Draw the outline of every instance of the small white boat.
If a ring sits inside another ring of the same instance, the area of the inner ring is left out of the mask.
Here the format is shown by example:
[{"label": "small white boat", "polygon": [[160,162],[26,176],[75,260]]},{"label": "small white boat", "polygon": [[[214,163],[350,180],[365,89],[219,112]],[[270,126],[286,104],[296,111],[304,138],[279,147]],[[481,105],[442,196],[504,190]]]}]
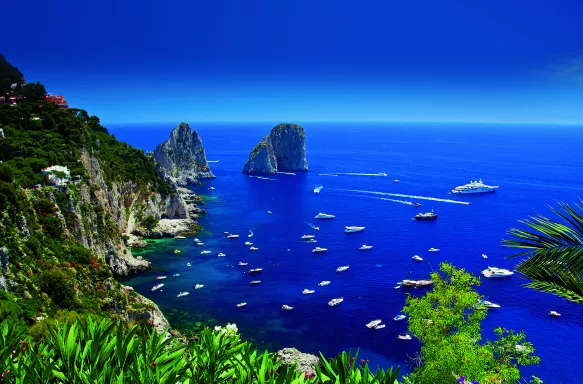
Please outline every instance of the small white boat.
[{"label": "small white boat", "polygon": [[306,295],[308,294],[312,294],[316,291],[314,290],[304,289],[302,292],[302,294]]},{"label": "small white boat", "polygon": [[345,229],[345,233],[351,233],[360,232],[364,230],[365,228],[366,227],[350,226],[346,226]]},{"label": "small white boat", "polygon": [[248,239],[249,238],[253,237],[254,234],[252,230],[250,230],[248,235]]},{"label": "small white boat", "polygon": [[311,251],[314,253],[323,253],[327,252],[328,249],[326,248],[316,247]]},{"label": "small white boat", "polygon": [[181,297],[189,295],[189,292],[180,292],[177,296],[177,297]]},{"label": "small white boat", "polygon": [[376,330],[385,328],[386,325],[384,324],[381,324],[374,326],[374,330],[375,328]]},{"label": "small white boat", "polygon": [[331,282],[329,281],[323,281],[318,284],[318,285],[322,287],[323,286],[329,285]]},{"label": "small white boat", "polygon": [[375,319],[377,320],[370,321],[370,322],[366,324],[366,327],[370,329],[380,324],[383,321],[380,319]]},{"label": "small white boat", "polygon": [[349,265],[345,265],[347,266],[341,266],[336,269],[336,272],[342,272],[347,270],[348,268],[349,270]]},{"label": "small white boat", "polygon": [[554,317],[560,317],[561,315],[561,314],[555,311],[550,311],[549,314],[549,316]]},{"label": "small white boat", "polygon": [[506,269],[487,266],[489,267],[481,272],[486,278],[501,278],[508,277],[512,276],[515,273],[511,271]]},{"label": "small white boat", "polygon": [[210,186],[212,187],[208,188],[211,190],[215,190],[215,187]]},{"label": "small white boat", "polygon": [[165,285],[162,283],[160,284],[158,284],[151,288],[151,291],[155,291],[163,287]]},{"label": "small white boat", "polygon": [[431,248],[427,251],[430,252],[438,252],[441,250],[436,248],[435,248]]},{"label": "small white boat", "polygon": [[335,215],[323,213],[319,212],[315,217],[315,219],[331,219],[335,218]]},{"label": "small white boat", "polygon": [[226,255],[227,254],[220,252],[222,253],[220,253],[216,256],[221,257],[225,257]]},{"label": "small white boat", "polygon": [[236,307],[240,307],[238,308],[246,306],[248,304],[245,302],[240,303],[236,304]]},{"label": "small white boat", "polygon": [[205,250],[203,251],[199,254],[204,255],[210,254],[213,253],[209,250]]},{"label": "small white boat", "polygon": [[376,175],[380,176],[384,176],[384,177],[388,176],[388,174],[384,172],[381,172]]},{"label": "small white boat", "polygon": [[250,284],[255,285],[259,284],[262,282],[259,280],[254,280],[250,282]]},{"label": "small white boat", "polygon": [[191,263],[189,261],[187,264],[188,267],[191,267]]},{"label": "small white boat", "polygon": [[174,252],[174,254],[178,254],[182,252],[181,251],[177,249],[175,249]]},{"label": "small white boat", "polygon": [[396,179],[395,178],[394,183],[399,183],[399,181],[400,180]]},{"label": "small white boat", "polygon": [[157,276],[156,279],[158,280],[165,279],[168,277],[166,276]]},{"label": "small white boat", "polygon": [[398,339],[403,340],[412,340],[412,337],[408,334],[404,334],[406,335],[398,335]]},{"label": "small white boat", "polygon": [[488,259],[488,256],[486,254],[482,254],[482,258],[484,259]]},{"label": "small white boat", "polygon": [[411,257],[413,258],[412,259],[416,261],[419,261],[420,262],[424,260],[420,257],[421,256],[415,255]]},{"label": "small white boat", "polygon": [[272,213],[272,211],[267,211],[267,213],[271,215]]},{"label": "small white boat", "polygon": [[318,242],[316,239],[310,239],[305,242],[309,243],[314,244]]},{"label": "small white boat", "polygon": [[395,289],[400,289],[401,287],[402,286],[398,285],[393,288]]},{"label": "small white boat", "polygon": [[196,242],[200,242],[200,239],[196,238],[195,239],[194,237],[193,242],[198,243]]},{"label": "small white boat", "polygon": [[248,241],[244,243],[246,246],[252,246],[253,244],[254,243]]},{"label": "small white boat", "polygon": [[195,289],[199,289],[204,287],[204,285],[202,284],[196,284],[195,287]]},{"label": "small white boat", "polygon": [[335,298],[331,300],[328,304],[330,306],[334,306],[338,305],[343,302],[344,299],[341,297],[339,298]]},{"label": "small white boat", "polygon": [[323,187],[324,186],[319,186],[315,188],[314,188],[313,192],[317,194],[319,194]]},{"label": "small white boat", "polygon": [[227,235],[227,238],[230,239],[235,239],[239,238],[239,235],[237,234],[231,234]]},{"label": "small white boat", "polygon": [[405,319],[406,319],[406,315],[400,314],[394,317],[394,321],[401,321]]},{"label": "small white boat", "polygon": [[175,273],[174,275],[173,273],[173,277],[177,277],[181,275],[179,273]]},{"label": "small white boat", "polygon": [[283,305],[282,308],[284,310],[290,311],[294,309],[294,307],[292,306],[287,305]]},{"label": "small white boat", "polygon": [[497,304],[486,300],[483,300],[479,302],[479,304],[484,306],[488,308],[500,308],[501,306]]},{"label": "small white boat", "polygon": [[204,243],[202,242],[197,242],[196,245],[199,246],[204,246]]},{"label": "small white boat", "polygon": [[301,236],[302,241],[303,240],[307,240],[314,239],[315,237],[315,235],[311,235],[305,234]]},{"label": "small white boat", "polygon": [[262,271],[262,268],[254,268],[256,269],[251,269],[247,272],[251,274],[254,273],[258,273]]},{"label": "small white boat", "polygon": [[257,251],[259,248],[252,246],[249,248],[251,251]]},{"label": "small white boat", "polygon": [[358,249],[363,250],[369,250],[373,248],[373,246],[369,245],[363,245]]},{"label": "small white boat", "polygon": [[186,239],[186,237],[184,236],[178,235],[173,238],[175,239]]},{"label": "small white boat", "polygon": [[238,266],[247,266],[248,264],[248,262],[240,262],[239,261]]}]

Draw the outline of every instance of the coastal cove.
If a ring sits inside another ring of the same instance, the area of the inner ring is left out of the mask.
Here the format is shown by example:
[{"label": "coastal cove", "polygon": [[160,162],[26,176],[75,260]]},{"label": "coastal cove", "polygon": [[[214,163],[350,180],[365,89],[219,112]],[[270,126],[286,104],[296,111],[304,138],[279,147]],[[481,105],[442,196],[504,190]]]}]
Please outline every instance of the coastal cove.
[{"label": "coastal cove", "polygon": [[[406,329],[406,322],[393,322],[405,302],[406,291],[393,288],[403,278],[424,278],[446,260],[477,275],[489,265],[512,269],[517,261],[505,258],[513,252],[500,246],[507,230],[518,225],[518,220],[536,213],[549,214],[547,205],[559,201],[576,202],[583,191],[581,138],[572,134],[577,127],[421,124],[301,123],[306,131],[307,159],[311,167],[307,173],[269,175],[264,179],[250,177],[240,172],[251,150],[274,124],[190,124],[202,138],[213,175],[217,177],[190,188],[204,197],[206,214],[199,220],[204,230],[196,235],[205,245],[197,247],[192,238],[159,240],[151,249],[133,252],[152,262],[153,269],[121,281],[155,302],[174,327],[184,319],[209,325],[237,324],[244,337],[271,351],[290,346],[305,352],[332,355],[342,350],[360,348],[360,357],[382,366],[400,365],[405,373],[408,360],[418,351],[419,343],[396,340]],[[525,374],[535,374],[547,382],[577,383],[583,375],[576,352],[582,348],[583,308],[556,297],[524,289],[518,274],[508,279],[483,280],[479,292],[502,307],[489,313],[484,325],[486,339],[497,326],[525,331],[541,359],[541,365],[524,369]],[[176,124],[144,125],[106,126],[117,138],[145,150],[153,150]],[[472,196],[449,195],[450,189],[481,177],[489,185],[501,185],[496,193]],[[313,255],[313,244],[302,243],[299,238],[306,233],[317,235],[318,245],[329,249],[324,255]],[[413,215],[433,209],[440,217],[434,222],[412,221]],[[259,286],[250,286],[249,268],[262,268]],[[369,330],[363,325],[378,317],[388,325],[382,330]],[[362,233],[344,234],[344,225],[366,226]],[[152,292],[158,275],[167,275],[163,289]],[[337,215],[334,220],[313,219],[320,212]],[[343,304],[330,308],[327,302],[336,297],[344,297]],[[260,249],[252,253],[243,243],[250,240]],[[547,316],[550,309],[564,314],[559,320]],[[224,239],[224,231],[241,235],[239,239]],[[410,258],[417,253],[425,262],[415,264]],[[375,247],[365,253],[358,249],[364,243]],[[335,273],[340,265],[351,265],[347,272]],[[296,307],[293,311],[281,311],[283,303]],[[314,295],[301,295],[304,288],[315,289]],[[324,288],[316,285],[324,279],[332,282]],[[190,291],[190,296],[176,298],[180,291]],[[427,253],[430,247],[440,248],[439,253]],[[238,302],[248,302],[246,308],[236,308]],[[239,261],[249,262],[248,267],[237,267]],[[204,284],[204,288],[194,291],[194,284]],[[312,191],[318,186],[324,186],[318,195]],[[420,208],[409,205],[413,201],[421,202]],[[201,250],[211,250],[211,255],[200,255]],[[307,223],[320,227],[316,232]],[[255,236],[246,237],[251,228]],[[374,176],[383,171],[389,176]],[[227,257],[216,257],[222,251]]]}]

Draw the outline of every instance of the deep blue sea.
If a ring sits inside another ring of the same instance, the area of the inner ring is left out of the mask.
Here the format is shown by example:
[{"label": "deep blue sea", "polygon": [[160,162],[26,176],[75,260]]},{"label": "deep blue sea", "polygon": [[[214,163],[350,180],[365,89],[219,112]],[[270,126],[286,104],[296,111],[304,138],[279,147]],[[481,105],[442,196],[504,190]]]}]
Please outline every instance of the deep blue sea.
[{"label": "deep blue sea", "polygon": [[[143,253],[155,264],[155,269],[124,281],[157,303],[173,323],[185,318],[211,325],[236,323],[245,338],[271,350],[292,346],[306,352],[330,355],[349,348],[360,349],[360,357],[382,366],[400,365],[406,373],[408,360],[418,352],[420,345],[415,341],[399,341],[396,336],[406,330],[406,322],[393,322],[405,302],[406,291],[394,289],[395,283],[405,278],[424,278],[444,260],[477,274],[488,265],[512,269],[517,260],[505,258],[513,253],[500,245],[508,229],[518,225],[518,220],[537,213],[550,214],[548,205],[560,201],[575,202],[583,191],[583,127],[529,126],[518,125],[305,123],[309,172],[302,174],[269,176],[269,180],[248,177],[240,172],[252,147],[269,132],[273,123],[207,124],[191,125],[201,136],[212,169],[217,178],[192,189],[207,197],[207,214],[201,221],[205,231],[197,235],[206,246],[196,247],[191,239],[162,241],[154,251]],[[542,361],[538,367],[524,369],[525,374],[536,374],[547,383],[579,383],[583,375],[581,360],[583,345],[583,308],[558,298],[521,287],[524,281],[516,274],[509,279],[483,280],[479,292],[503,307],[490,311],[483,325],[486,338],[498,326],[525,331]],[[116,137],[148,151],[167,138],[174,124],[109,126]],[[500,187],[497,193],[459,196],[448,194],[452,188],[478,178]],[[301,234],[315,234],[319,245],[330,249],[326,254],[313,255],[313,245],[300,242]],[[416,213],[433,209],[440,216],[434,223],[411,220]],[[379,317],[388,325],[382,330],[368,330],[364,324]],[[150,292],[157,275],[167,275],[163,291]],[[365,232],[347,235],[343,231],[345,225],[366,226]],[[314,220],[318,211],[337,215],[335,220]],[[329,308],[328,301],[336,297],[345,297],[341,305]],[[225,240],[224,231],[242,235],[238,240]],[[245,273],[249,268],[264,268],[259,277]],[[260,250],[252,252],[243,244],[250,239]],[[564,314],[560,319],[548,317],[549,309]],[[342,273],[334,272],[338,266],[349,264],[351,269]],[[418,253],[426,262],[414,263],[410,257]],[[371,251],[358,251],[361,244],[374,245]],[[294,306],[295,311],[281,311],[282,303]],[[304,288],[316,289],[314,295],[301,295]],[[258,287],[248,284],[254,277],[263,281]],[[188,290],[191,295],[177,299],[177,292]],[[321,280],[331,280],[330,286],[317,287]],[[422,207],[415,207],[402,202],[420,201]],[[199,254],[206,248],[214,253],[206,257]],[[324,186],[320,194],[313,194],[315,186]],[[236,267],[239,261],[249,262],[248,267]],[[428,253],[430,247],[440,248],[440,253]],[[235,308],[238,302],[248,302],[245,308]],[[385,171],[389,177],[369,175]],[[204,288],[194,291],[194,284],[204,284]],[[307,223],[320,226],[316,233]],[[255,236],[246,238],[251,228]],[[182,254],[171,252],[178,247]],[[219,252],[228,254],[218,259]]]}]

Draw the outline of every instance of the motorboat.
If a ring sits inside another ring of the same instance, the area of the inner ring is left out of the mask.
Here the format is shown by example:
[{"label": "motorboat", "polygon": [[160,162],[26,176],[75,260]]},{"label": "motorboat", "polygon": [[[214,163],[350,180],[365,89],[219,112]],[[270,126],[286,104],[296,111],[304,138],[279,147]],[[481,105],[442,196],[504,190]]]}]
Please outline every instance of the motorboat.
[{"label": "motorboat", "polygon": [[240,307],[238,308],[246,306],[248,304],[245,302],[240,303],[236,304],[236,307]]},{"label": "motorboat", "polygon": [[418,213],[414,218],[414,219],[419,220],[436,220],[438,216],[439,215],[435,214],[433,210],[430,212],[422,213]]},{"label": "motorboat", "polygon": [[177,249],[175,249],[174,252],[174,254],[178,254],[182,252],[181,251]]},{"label": "motorboat", "polygon": [[215,190],[215,187],[210,186],[212,187],[208,188],[211,190]]},{"label": "motorboat", "polygon": [[384,324],[379,324],[375,326],[374,325],[374,329],[376,329],[376,330],[385,328],[386,325]]},{"label": "motorboat", "polygon": [[240,262],[239,261],[238,266],[247,266],[248,264],[248,262]]},{"label": "motorboat", "polygon": [[315,219],[331,219],[335,218],[335,215],[323,213],[319,212],[315,217]]},{"label": "motorboat", "polygon": [[267,213],[271,215],[272,213],[272,211],[267,211]]},{"label": "motorboat", "polygon": [[380,319],[375,319],[377,320],[370,321],[370,322],[366,324],[366,327],[370,329],[380,324],[383,321]]},{"label": "motorboat", "polygon": [[262,282],[259,280],[254,280],[250,282],[250,284],[255,285],[259,284]]},{"label": "motorboat", "polygon": [[406,315],[400,314],[394,317],[394,321],[401,321],[405,319],[406,319]]},{"label": "motorboat", "polygon": [[262,271],[262,268],[254,268],[256,269],[251,269],[247,272],[251,274],[255,273],[258,273]]},{"label": "motorboat", "polygon": [[199,246],[204,246],[204,243],[202,242],[197,242],[196,245]]},{"label": "motorboat", "polygon": [[494,191],[500,187],[498,186],[490,186],[483,183],[481,178],[479,181],[470,181],[470,183],[457,187],[450,192],[457,194],[472,194],[481,193],[496,192]]},{"label": "motorboat", "polygon": [[204,255],[210,254],[213,253],[209,250],[205,250],[203,251],[199,254]]},{"label": "motorboat", "polygon": [[164,285],[165,284],[162,283],[158,284],[151,288],[151,291],[155,291],[163,287]]},{"label": "motorboat", "polygon": [[560,317],[561,315],[561,314],[555,311],[550,311],[549,314],[549,316],[554,317]]},{"label": "motorboat", "polygon": [[166,276],[157,276],[156,279],[158,280],[165,279],[168,277]]},{"label": "motorboat", "polygon": [[199,289],[204,287],[204,285],[202,284],[196,284],[195,287],[195,289]]},{"label": "motorboat", "polygon": [[282,305],[282,309],[285,310],[290,311],[294,309],[294,307],[292,306],[286,305]]},{"label": "motorboat", "polygon": [[403,280],[402,282],[402,286],[409,287],[416,287],[414,288],[420,287],[424,287],[429,286],[433,284],[433,281],[429,280]]},{"label": "motorboat", "polygon": [[315,188],[314,188],[313,192],[317,194],[319,194],[323,187],[324,186],[319,186]]},{"label": "motorboat", "polygon": [[237,234],[231,234],[227,235],[227,238],[230,239],[235,239],[239,238],[239,235]]},{"label": "motorboat", "polygon": [[331,282],[329,281],[323,281],[318,284],[318,285],[322,287],[323,286],[329,285]]},{"label": "motorboat", "polygon": [[394,179],[393,183],[394,182],[395,183],[399,183],[399,179]]},{"label": "motorboat", "polygon": [[491,302],[487,300],[482,300],[478,303],[488,308],[500,308],[501,306],[495,303]]},{"label": "motorboat", "polygon": [[179,273],[175,273],[174,275],[173,273],[173,277],[178,277],[181,275]]},{"label": "motorboat", "polygon": [[316,239],[310,239],[305,242],[309,243],[314,244],[318,242]]},{"label": "motorboat", "polygon": [[222,253],[220,253],[216,256],[221,257],[225,257],[226,255],[227,254],[220,252]]},{"label": "motorboat", "polygon": [[406,335],[398,335],[398,339],[403,340],[412,340],[412,337],[408,334],[404,334]]},{"label": "motorboat", "polygon": [[352,226],[346,226],[345,229],[345,233],[351,233],[360,232],[364,230],[365,228],[366,227]]},{"label": "motorboat", "polygon": [[177,297],[181,297],[189,295],[189,292],[180,292],[177,296]]},{"label": "motorboat", "polygon": [[421,203],[415,201],[411,203],[411,205],[416,206],[421,206]]},{"label": "motorboat", "polygon": [[308,294],[312,294],[316,291],[314,290],[304,289],[302,292],[302,294],[306,295]]},{"label": "motorboat", "polygon": [[254,236],[254,234],[252,230],[249,230],[249,232],[247,236],[249,237],[247,238],[250,238]]},{"label": "motorboat", "polygon": [[253,243],[248,241],[244,243],[244,245],[249,246],[253,245]]},{"label": "motorboat", "polygon": [[323,253],[327,252],[327,250],[329,249],[320,247],[316,247],[311,251],[314,253]]},{"label": "motorboat", "polygon": [[369,250],[373,248],[373,246],[369,245],[363,245],[359,248],[362,252],[362,250]]},{"label": "motorboat", "polygon": [[191,267],[191,263],[189,261],[187,264],[187,267]]},{"label": "motorboat", "polygon": [[400,289],[401,287],[401,285],[398,285],[393,288],[395,289]]},{"label": "motorboat", "polygon": [[251,251],[257,251],[259,248],[252,246],[249,248]]},{"label": "motorboat", "polygon": [[423,260],[420,256],[416,255],[412,256],[412,259],[416,261],[422,262]]},{"label": "motorboat", "polygon": [[302,240],[306,240],[315,239],[315,235],[311,235],[305,234],[301,236],[301,238]]},{"label": "motorboat", "polygon": [[334,306],[338,305],[343,302],[344,299],[341,297],[339,298],[335,298],[331,300],[328,304],[330,306]]},{"label": "motorboat", "polygon": [[484,259],[488,259],[488,256],[486,254],[482,254],[482,258]]},{"label": "motorboat", "polygon": [[342,272],[347,270],[348,268],[349,270],[349,265],[345,265],[347,266],[341,266],[336,269],[336,272]]},{"label": "motorboat", "polygon": [[193,242],[198,243],[196,242],[200,242],[200,239],[196,238],[195,239],[194,237]]},{"label": "motorboat", "polygon": [[488,266],[488,268],[482,271],[483,276],[487,278],[501,278],[508,277],[512,276],[515,273],[511,271],[506,269]]},{"label": "motorboat", "polygon": [[186,237],[184,236],[178,235],[173,238],[175,239],[186,239]]},{"label": "motorboat", "polygon": [[441,250],[436,248],[435,248],[431,248],[427,251],[430,252],[438,252]]}]

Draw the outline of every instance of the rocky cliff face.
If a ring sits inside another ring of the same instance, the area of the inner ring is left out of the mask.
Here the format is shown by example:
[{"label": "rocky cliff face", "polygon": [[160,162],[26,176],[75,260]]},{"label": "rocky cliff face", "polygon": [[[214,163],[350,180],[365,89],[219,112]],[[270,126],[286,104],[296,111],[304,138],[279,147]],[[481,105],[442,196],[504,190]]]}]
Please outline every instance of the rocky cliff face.
[{"label": "rocky cliff face", "polygon": [[308,171],[308,166],[306,156],[305,131],[299,124],[279,124],[273,128],[269,136],[264,137],[258,145],[252,150],[248,159],[243,168],[243,172],[251,174],[272,174],[281,171],[291,172],[304,171]]},{"label": "rocky cliff face", "polygon": [[211,171],[208,165],[202,141],[195,130],[191,130],[188,124],[183,122],[178,125],[170,134],[170,138],[156,148],[154,155],[155,160],[159,162],[163,173],[167,179],[180,186],[197,183],[202,179],[215,177]]}]

